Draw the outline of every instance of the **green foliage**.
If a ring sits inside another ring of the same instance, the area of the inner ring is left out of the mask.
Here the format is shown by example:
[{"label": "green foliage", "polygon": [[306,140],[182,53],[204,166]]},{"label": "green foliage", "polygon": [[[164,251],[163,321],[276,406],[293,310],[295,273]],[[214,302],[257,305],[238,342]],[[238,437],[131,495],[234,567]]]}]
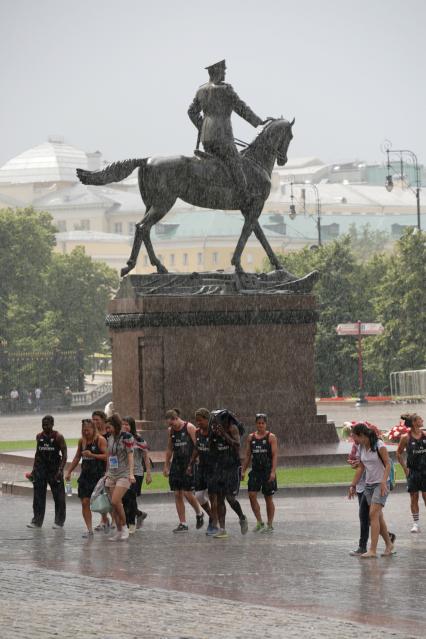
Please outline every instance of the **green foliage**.
[{"label": "green foliage", "polygon": [[[101,349],[107,335],[104,320],[107,303],[118,284],[118,275],[105,264],[93,262],[91,258],[86,256],[82,247],[78,247],[68,255],[61,255],[54,252],[56,230],[49,214],[35,212],[31,209],[19,210],[0,210],[0,338],[6,343],[8,351],[82,351],[86,357]],[[43,369],[43,363],[41,359],[37,372],[27,370],[23,364],[22,370],[15,371],[22,383],[30,388],[41,380],[57,373]],[[7,378],[7,370],[0,374],[0,388],[17,382]],[[71,372],[62,366],[64,379],[71,376]]]},{"label": "green foliage", "polygon": [[359,230],[352,226],[350,233],[313,251],[307,248],[281,257],[286,269],[301,277],[316,268],[322,275],[314,291],[318,301],[320,313],[316,339],[316,370],[317,390],[320,395],[328,395],[331,384],[336,385],[342,394],[356,394],[358,388],[356,338],[337,336],[335,329],[338,324],[360,320],[364,322],[381,322],[385,329],[384,335],[363,339],[364,365],[364,388],[371,394],[388,392],[389,376],[391,371],[424,368],[426,361],[426,247],[425,234],[411,229],[394,245],[392,253],[381,254],[376,252],[387,244],[389,237],[384,233],[372,231],[367,226]]}]

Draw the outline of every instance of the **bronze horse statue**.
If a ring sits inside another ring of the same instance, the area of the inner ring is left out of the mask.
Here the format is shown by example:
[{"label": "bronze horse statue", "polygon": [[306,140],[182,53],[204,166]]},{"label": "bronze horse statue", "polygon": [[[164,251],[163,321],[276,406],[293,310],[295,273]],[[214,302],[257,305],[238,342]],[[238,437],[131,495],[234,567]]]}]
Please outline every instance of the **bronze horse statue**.
[{"label": "bronze horse statue", "polygon": [[[226,167],[217,159],[211,155],[198,151],[194,157],[179,156],[132,159],[113,163],[101,171],[76,170],[81,183],[92,185],[103,185],[124,180],[139,166],[138,178],[139,188],[146,210],[144,217],[137,225],[131,254],[126,267],[121,270],[121,276],[127,275],[135,266],[142,242],[145,246],[151,263],[159,273],[169,272],[155,255],[150,236],[151,228],[169,212],[178,198],[192,205],[212,209],[240,210],[244,218],[244,224],[231,261],[237,273],[242,273],[241,256],[249,236],[254,232],[276,270],[286,271],[272,249],[258,221],[271,187],[271,176],[275,161],[281,166],[286,164],[288,146],[293,137],[292,128],[294,121],[290,122],[284,119],[271,119],[251,144],[240,153],[248,187],[244,202],[240,201]],[[297,279],[292,274],[288,273],[288,280]]]}]

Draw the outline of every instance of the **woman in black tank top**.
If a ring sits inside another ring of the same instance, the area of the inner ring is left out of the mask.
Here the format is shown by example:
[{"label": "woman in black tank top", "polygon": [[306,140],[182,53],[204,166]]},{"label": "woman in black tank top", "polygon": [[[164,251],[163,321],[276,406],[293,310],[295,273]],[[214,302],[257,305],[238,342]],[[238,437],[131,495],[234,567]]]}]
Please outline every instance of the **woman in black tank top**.
[{"label": "woman in black tank top", "polygon": [[81,501],[82,507],[82,514],[88,530],[83,534],[83,537],[89,537],[93,535],[92,520],[92,514],[90,508],[90,497],[97,483],[105,475],[107,456],[107,444],[105,438],[99,435],[95,425],[91,419],[82,419],[82,436],[78,443],[77,451],[65,477],[66,481],[70,481],[72,473],[81,459],[81,470],[78,482],[78,495]]}]

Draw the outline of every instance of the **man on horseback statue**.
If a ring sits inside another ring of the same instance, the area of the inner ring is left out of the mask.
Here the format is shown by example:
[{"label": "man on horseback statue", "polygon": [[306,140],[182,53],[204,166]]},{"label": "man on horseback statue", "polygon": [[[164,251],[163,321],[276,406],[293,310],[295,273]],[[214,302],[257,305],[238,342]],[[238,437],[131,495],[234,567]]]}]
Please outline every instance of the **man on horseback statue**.
[{"label": "man on horseback statue", "polygon": [[195,97],[188,110],[189,117],[198,130],[197,151],[201,141],[206,152],[216,157],[223,162],[232,177],[241,205],[244,206],[247,199],[247,181],[242,166],[240,155],[235,145],[231,121],[231,116],[233,111],[256,128],[269,120],[263,120],[254,113],[239,97],[230,84],[225,83],[226,64],[223,60],[205,68],[209,74],[209,81],[198,89]]}]

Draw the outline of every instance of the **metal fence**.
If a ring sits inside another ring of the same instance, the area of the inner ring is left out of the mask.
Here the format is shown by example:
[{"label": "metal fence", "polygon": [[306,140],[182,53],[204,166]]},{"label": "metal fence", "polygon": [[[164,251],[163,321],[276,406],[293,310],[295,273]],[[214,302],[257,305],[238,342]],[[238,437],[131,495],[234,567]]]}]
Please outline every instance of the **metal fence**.
[{"label": "metal fence", "polygon": [[391,372],[390,377],[391,395],[394,397],[405,399],[421,400],[426,399],[426,369],[420,370]]}]

